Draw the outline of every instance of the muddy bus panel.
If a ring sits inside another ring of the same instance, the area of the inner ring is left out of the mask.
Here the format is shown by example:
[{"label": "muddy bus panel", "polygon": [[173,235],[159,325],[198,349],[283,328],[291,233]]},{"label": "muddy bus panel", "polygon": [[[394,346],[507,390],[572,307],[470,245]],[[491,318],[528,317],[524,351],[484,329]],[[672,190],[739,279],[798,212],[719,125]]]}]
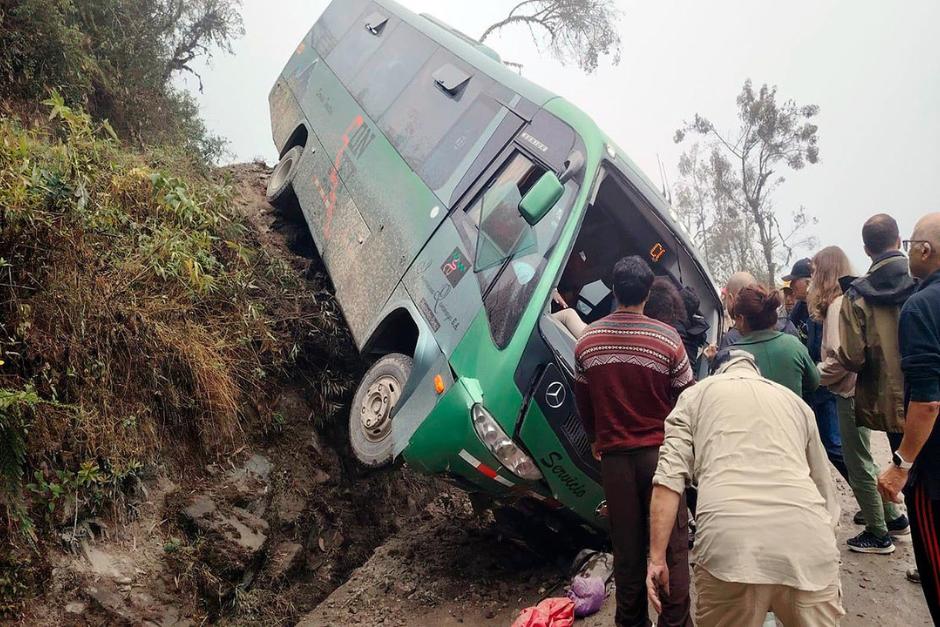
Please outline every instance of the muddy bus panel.
[{"label": "muddy bus panel", "polygon": [[720,325],[721,303],[706,267],[662,197],[623,152],[581,110],[504,67],[496,53],[436,19],[412,13],[391,0],[337,0],[331,3],[289,59],[270,94],[272,134],[281,159],[270,181],[269,200],[281,206],[299,206],[335,288],[336,296],[357,346],[372,365],[358,386],[349,415],[350,441],[357,458],[368,466],[383,466],[401,458],[425,472],[437,474],[488,498],[601,529],[599,472],[577,413],[572,390],[575,338],[553,317],[553,290],[564,290],[585,322],[606,316],[614,306],[608,278],[614,262],[627,254],[643,255],[657,273],[698,291],[714,342]]}]

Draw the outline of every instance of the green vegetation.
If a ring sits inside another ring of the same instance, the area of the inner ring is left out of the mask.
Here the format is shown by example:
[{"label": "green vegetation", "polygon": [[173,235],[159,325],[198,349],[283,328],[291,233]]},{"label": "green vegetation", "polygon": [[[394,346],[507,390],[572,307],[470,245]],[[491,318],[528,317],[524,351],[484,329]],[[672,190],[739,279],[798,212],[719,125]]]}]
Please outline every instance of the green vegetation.
[{"label": "green vegetation", "polygon": [[[180,73],[196,74],[194,62],[228,46],[242,31],[235,0],[0,0],[0,280],[0,618],[16,618],[50,578],[49,547],[63,543],[73,547],[96,528],[132,514],[142,480],[166,467],[185,473],[231,456],[255,439],[281,437],[285,420],[278,406],[278,394],[286,382],[300,382],[313,393],[314,420],[327,420],[348,393],[348,372],[359,364],[323,274],[304,276],[304,263],[274,245],[264,246],[237,192],[258,183],[256,174],[248,183],[213,167],[225,144],[206,131],[192,97],[173,86]],[[166,553],[185,549],[171,539]]]},{"label": "green vegetation", "polygon": [[326,417],[347,388],[330,368],[344,368],[342,355],[352,355],[339,314],[322,285],[310,285],[285,258],[263,253],[246,218],[235,210],[232,182],[223,175],[199,173],[167,151],[133,153],[122,147],[109,127],[67,106],[61,96],[48,99],[49,124],[28,127],[10,117],[0,120],[0,479],[0,528],[18,531],[7,538],[16,545],[47,526],[65,525],[104,512],[132,487],[149,464],[169,459],[184,465],[233,452],[254,434],[278,432],[282,419],[273,406],[276,390],[282,380],[301,375],[322,392],[322,414]]},{"label": "green vegetation", "polygon": [[58,91],[68,105],[88,110],[95,120],[110,120],[117,134],[126,141],[149,146],[177,146],[211,163],[222,154],[225,142],[207,132],[191,95],[173,86],[173,78],[182,72],[197,75],[192,62],[210,55],[213,50],[230,51],[230,42],[243,33],[237,0],[19,0],[15,2],[0,1],[0,101],[18,113],[33,112],[53,88]]}]

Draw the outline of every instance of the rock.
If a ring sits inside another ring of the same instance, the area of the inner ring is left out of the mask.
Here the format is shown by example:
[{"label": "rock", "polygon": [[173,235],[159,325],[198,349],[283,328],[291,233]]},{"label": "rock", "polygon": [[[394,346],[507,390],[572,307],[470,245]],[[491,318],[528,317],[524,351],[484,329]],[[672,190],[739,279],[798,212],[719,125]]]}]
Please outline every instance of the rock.
[{"label": "rock", "polygon": [[243,468],[244,472],[252,474],[263,481],[267,481],[273,467],[270,461],[262,455],[254,454],[245,464]]},{"label": "rock", "polygon": [[198,521],[208,517],[216,511],[216,506],[212,498],[204,494],[200,494],[194,498],[188,506],[182,512],[183,517],[189,522],[198,526]]},{"label": "rock", "polygon": [[296,422],[306,422],[312,413],[312,410],[303,395],[297,390],[285,390],[278,399],[276,405],[276,411],[283,416],[285,422],[289,423]]},{"label": "rock", "polygon": [[221,491],[226,500],[249,510],[257,516],[263,515],[267,504],[266,498],[270,491],[270,476],[273,466],[267,458],[261,455],[254,454],[246,461],[244,465],[228,472],[223,484]]},{"label": "rock", "polygon": [[276,496],[274,506],[281,523],[288,526],[292,526],[298,523],[306,505],[305,501],[302,495],[294,492],[284,492]]},{"label": "rock", "polygon": [[200,494],[193,497],[188,505],[181,511],[180,516],[185,527],[202,535],[203,541],[200,549],[202,558],[218,575],[230,580],[237,580],[259,557],[267,539],[268,525],[266,521],[242,508],[219,503],[208,494]]},{"label": "rock", "polygon": [[277,546],[268,562],[268,573],[271,578],[276,580],[286,578],[295,571],[303,564],[304,558],[302,545],[298,543],[288,542],[283,542]]},{"label": "rock", "polygon": [[327,483],[330,479],[330,475],[323,471],[318,468],[313,468],[312,471],[311,480],[315,483],[321,485]]},{"label": "rock", "polygon": [[85,613],[87,608],[87,604],[82,602],[70,602],[65,605],[65,613],[70,614],[81,615]]},{"label": "rock", "polygon": [[132,622],[135,617],[126,604],[124,599],[116,593],[108,589],[96,586],[86,588],[85,592],[90,599],[94,601],[98,608],[108,615],[117,623]]}]

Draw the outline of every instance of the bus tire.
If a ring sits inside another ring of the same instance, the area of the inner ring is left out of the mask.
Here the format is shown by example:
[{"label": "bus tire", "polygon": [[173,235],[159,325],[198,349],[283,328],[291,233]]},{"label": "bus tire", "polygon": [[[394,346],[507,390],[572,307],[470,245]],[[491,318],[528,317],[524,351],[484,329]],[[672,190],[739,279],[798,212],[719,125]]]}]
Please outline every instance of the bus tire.
[{"label": "bus tire", "polygon": [[303,146],[296,146],[283,155],[275,167],[269,179],[266,192],[266,200],[274,207],[280,209],[288,208],[297,201],[293,186],[293,181],[298,170],[299,162],[304,150]]},{"label": "bus tire", "polygon": [[393,460],[392,413],[411,374],[413,362],[411,357],[398,353],[392,353],[384,356],[374,363],[364,376],[357,389],[350,410],[349,428],[351,448],[358,461],[367,467],[376,468],[390,465]]}]

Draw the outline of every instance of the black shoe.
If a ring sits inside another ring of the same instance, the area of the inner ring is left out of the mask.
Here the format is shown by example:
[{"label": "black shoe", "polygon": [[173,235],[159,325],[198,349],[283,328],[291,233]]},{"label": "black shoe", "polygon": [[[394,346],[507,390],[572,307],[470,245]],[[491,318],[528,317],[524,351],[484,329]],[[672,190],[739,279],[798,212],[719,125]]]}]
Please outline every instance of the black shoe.
[{"label": "black shoe", "polygon": [[906,579],[911,582],[920,585],[921,581],[918,568],[911,568],[906,571]]},{"label": "black shoe", "polygon": [[911,533],[909,521],[906,515],[902,514],[894,520],[887,522],[887,528],[890,534],[896,536],[905,536]]},{"label": "black shoe", "polygon": [[866,523],[863,513],[859,511],[853,516],[853,523],[856,525],[864,526]]},{"label": "black shoe", "polygon": [[851,551],[862,553],[883,554],[892,554],[895,550],[895,546],[889,534],[883,538],[879,538],[866,530],[861,533],[857,536],[848,540],[847,543]]}]

